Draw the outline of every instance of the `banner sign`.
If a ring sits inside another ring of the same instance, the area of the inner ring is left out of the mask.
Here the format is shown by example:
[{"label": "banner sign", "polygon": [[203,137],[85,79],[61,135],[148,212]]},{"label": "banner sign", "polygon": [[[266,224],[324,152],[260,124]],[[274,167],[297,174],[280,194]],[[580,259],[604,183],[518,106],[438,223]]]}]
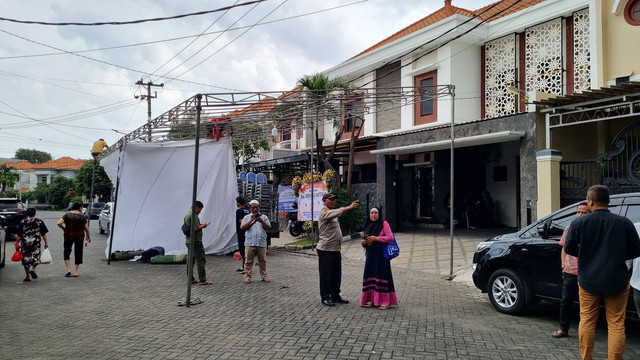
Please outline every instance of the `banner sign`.
[{"label": "banner sign", "polygon": [[[313,182],[313,190],[310,183],[304,184],[300,188],[298,200],[298,220],[302,221],[311,220],[317,221],[319,212],[323,208],[322,197],[327,191],[327,186],[325,182]],[[313,218],[311,214],[311,205],[313,201]],[[313,192],[313,198],[311,197]]]},{"label": "banner sign", "polygon": [[285,211],[292,212],[297,211],[293,207],[294,202],[296,201],[294,193],[291,185],[284,186],[282,185],[278,185],[278,211]]}]

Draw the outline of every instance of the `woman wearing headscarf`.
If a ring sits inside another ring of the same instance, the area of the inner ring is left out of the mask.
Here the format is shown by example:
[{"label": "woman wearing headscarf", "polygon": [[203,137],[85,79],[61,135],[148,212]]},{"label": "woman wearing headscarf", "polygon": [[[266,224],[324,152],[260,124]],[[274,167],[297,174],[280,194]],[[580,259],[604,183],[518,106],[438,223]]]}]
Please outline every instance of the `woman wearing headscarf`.
[{"label": "woman wearing headscarf", "polygon": [[44,247],[48,249],[48,243],[46,235],[48,231],[47,227],[42,220],[35,217],[36,213],[35,207],[26,209],[26,218],[21,221],[17,233],[15,245],[20,245],[23,256],[22,263],[26,275],[25,282],[31,281],[31,279],[37,279],[38,277],[35,271],[38,264],[40,264],[41,252],[41,241],[44,240]]},{"label": "woman wearing headscarf", "polygon": [[382,310],[386,309],[390,306],[398,304],[393,281],[390,261],[385,258],[383,254],[383,245],[392,241],[394,237],[388,223],[385,221],[381,220],[380,211],[375,207],[370,210],[369,217],[365,224],[364,234],[361,243],[366,252],[366,256],[363,279],[363,286],[360,305],[364,307],[370,307],[375,306]]}]

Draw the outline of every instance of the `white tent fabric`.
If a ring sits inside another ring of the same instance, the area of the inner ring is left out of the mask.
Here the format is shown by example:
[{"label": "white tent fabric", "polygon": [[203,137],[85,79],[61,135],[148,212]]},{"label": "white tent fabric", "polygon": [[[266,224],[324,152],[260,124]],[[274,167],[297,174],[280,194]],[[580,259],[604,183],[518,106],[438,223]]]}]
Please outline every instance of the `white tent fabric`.
[{"label": "white tent fabric", "polygon": [[[167,254],[186,254],[185,237],[180,230],[184,217],[191,206],[193,182],[194,150],[194,141],[159,143],[127,143],[122,152],[113,152],[102,160],[108,175],[115,184],[116,180],[115,174],[119,171],[120,181],[118,190],[113,233],[109,237],[105,254],[109,257],[109,241],[113,241],[112,252],[119,251],[144,250],[156,246],[162,246]],[[206,254],[223,254],[237,249],[235,234],[235,198],[238,194],[233,154],[230,139],[222,139],[218,142],[211,141],[200,143],[197,199],[205,204],[200,216],[201,222],[211,222],[210,226],[203,230],[203,242]]]}]

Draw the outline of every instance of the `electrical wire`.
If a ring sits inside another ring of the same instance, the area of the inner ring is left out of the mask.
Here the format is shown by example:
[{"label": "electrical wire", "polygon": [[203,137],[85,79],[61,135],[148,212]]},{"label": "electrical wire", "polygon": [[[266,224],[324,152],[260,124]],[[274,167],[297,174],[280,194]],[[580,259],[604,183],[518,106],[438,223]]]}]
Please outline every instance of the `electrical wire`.
[{"label": "electrical wire", "polygon": [[245,6],[265,1],[267,0],[255,0],[239,4],[220,8],[213,10],[203,11],[167,17],[154,18],[120,22],[113,21],[107,22],[82,23],[72,22],[54,23],[50,22],[30,21],[12,19],[8,18],[0,17],[0,21],[5,21],[23,24],[32,24],[54,26],[92,26],[115,25],[125,25],[138,24],[148,22],[153,22],[169,20],[202,15],[228,10],[237,7]]},{"label": "electrical wire", "polygon": [[[404,68],[414,63],[437,50],[460,38],[488,22],[492,18],[497,16],[510,9],[523,0],[516,0],[510,5],[500,10],[486,19],[481,20],[480,22],[462,33],[444,42],[429,50],[420,56],[405,64],[401,65],[400,69]],[[421,49],[430,44],[440,39],[446,35],[484,14],[507,0],[503,0],[493,4],[480,13],[451,28],[423,44],[395,58],[388,63],[392,63],[397,61],[410,54]],[[398,70],[392,70],[359,86],[363,87],[392,74]],[[377,70],[372,70],[349,81],[350,84],[359,79]]]},{"label": "electrical wire", "polygon": [[[204,30],[198,35],[193,38],[191,42],[185,46],[168,60],[154,71],[153,70],[152,75],[156,73],[174,59],[184,51],[203,35],[205,32],[213,26],[224,16],[231,10],[229,9],[222,14]],[[237,0],[235,4],[234,5],[238,3],[239,0]],[[170,73],[172,70],[168,72]]]},{"label": "electrical wire", "polygon": [[165,78],[169,74],[184,64],[202,51],[228,31],[228,29],[240,21],[252,11],[256,8],[258,4],[257,4],[252,7],[244,14],[223,31],[218,34],[215,38],[210,41],[193,54],[176,66],[174,67],[159,78]]},{"label": "electrical wire", "polygon": [[54,53],[34,54],[28,55],[6,56],[0,57],[0,60],[39,57],[63,55],[91,52],[120,49],[141,46],[152,45],[160,43],[177,41],[222,33],[229,31],[242,30],[254,26],[262,26],[313,15],[333,10],[358,4],[363,2],[367,2],[369,0],[359,0],[346,4],[320,10],[282,18],[270,21],[261,22],[253,25],[246,25],[228,29],[202,33],[197,35],[191,35],[145,42],[114,46],[99,48],[71,51],[62,51]]},{"label": "electrical wire", "polygon": [[[226,44],[216,51],[207,57],[190,68],[186,70],[177,76],[178,78],[202,64],[234,42],[254,27],[255,27],[255,24],[248,28],[239,35]],[[286,3],[289,0],[285,0],[259,20],[258,22],[262,21],[273,13]]]}]

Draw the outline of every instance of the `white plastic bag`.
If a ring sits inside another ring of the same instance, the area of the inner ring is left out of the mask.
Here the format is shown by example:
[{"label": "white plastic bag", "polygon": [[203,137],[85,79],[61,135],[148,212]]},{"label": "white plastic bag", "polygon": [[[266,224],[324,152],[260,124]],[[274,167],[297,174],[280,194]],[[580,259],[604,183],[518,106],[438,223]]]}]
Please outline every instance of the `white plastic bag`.
[{"label": "white plastic bag", "polygon": [[43,264],[51,264],[52,262],[52,258],[50,253],[49,248],[45,248],[41,255],[40,263]]}]

